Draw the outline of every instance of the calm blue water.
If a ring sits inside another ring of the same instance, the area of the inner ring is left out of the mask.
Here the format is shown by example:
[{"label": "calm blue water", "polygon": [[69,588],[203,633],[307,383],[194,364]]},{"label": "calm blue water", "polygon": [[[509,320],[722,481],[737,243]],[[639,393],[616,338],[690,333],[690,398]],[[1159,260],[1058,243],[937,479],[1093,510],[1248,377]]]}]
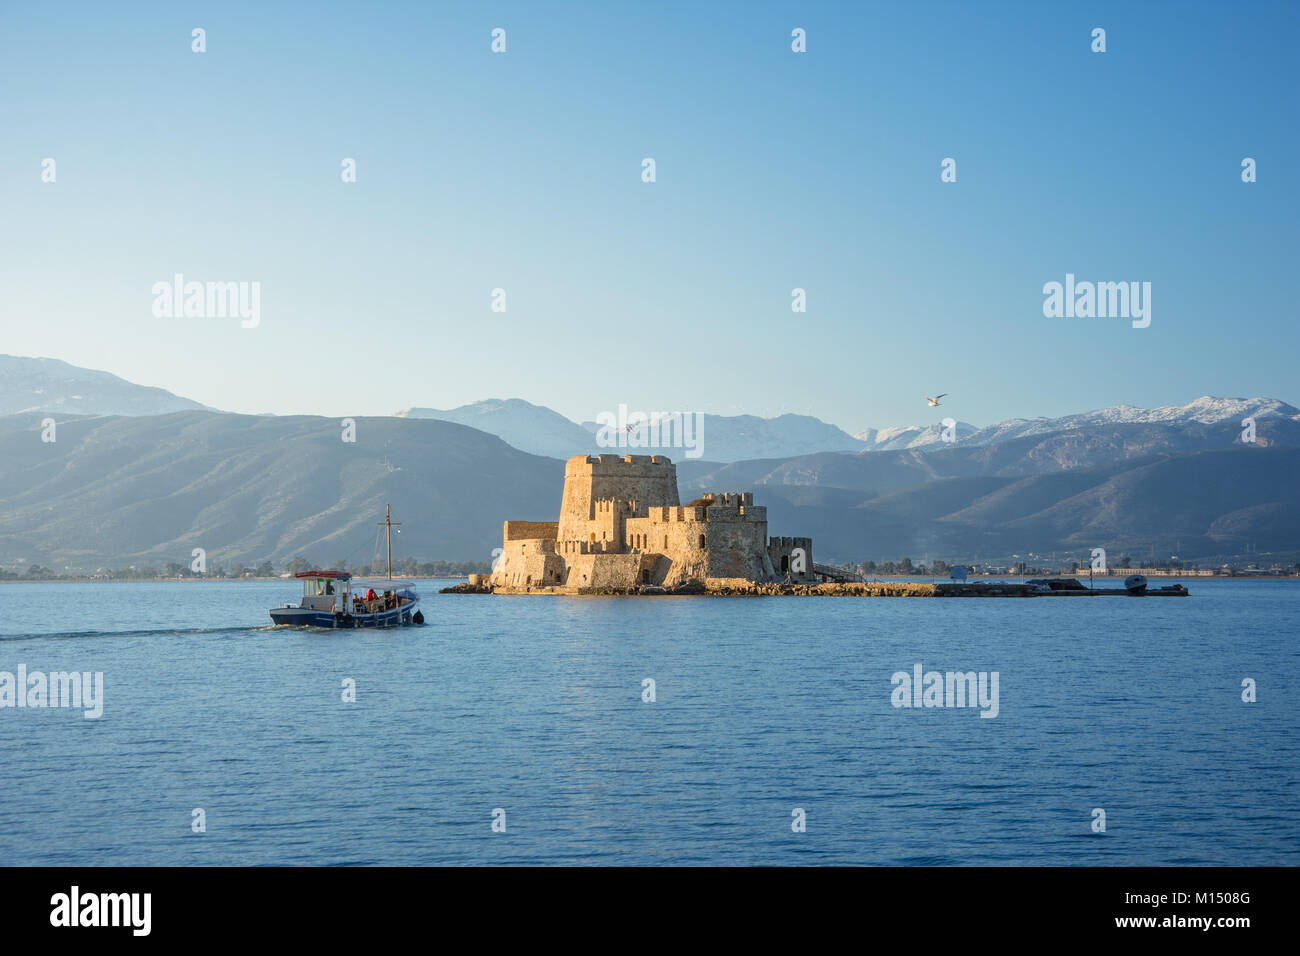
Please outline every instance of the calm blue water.
[{"label": "calm blue water", "polygon": [[[90,721],[72,709],[0,709],[0,861],[9,864],[478,864],[486,863],[951,864],[1300,864],[1300,819],[1296,798],[1300,583],[1192,581],[1190,599],[956,600],[791,598],[570,598],[437,595],[432,582],[420,585],[430,626],[387,632],[297,632],[267,628],[267,608],[296,597],[293,583],[0,584],[0,671],[103,671],[104,716]],[[987,720],[975,709],[895,709],[890,675],[918,663],[928,669],[999,671],[999,716]],[[1242,677],[1258,681],[1258,703],[1241,702]],[[1106,834],[1089,830],[1095,806],[1107,812]],[[207,833],[191,833],[191,810],[205,810]],[[807,811],[807,832],[790,830],[794,807]],[[492,810],[505,808],[507,832],[491,832]],[[356,679],[357,702],[341,701],[344,678]],[[642,679],[656,681],[657,701],[642,703]]]}]

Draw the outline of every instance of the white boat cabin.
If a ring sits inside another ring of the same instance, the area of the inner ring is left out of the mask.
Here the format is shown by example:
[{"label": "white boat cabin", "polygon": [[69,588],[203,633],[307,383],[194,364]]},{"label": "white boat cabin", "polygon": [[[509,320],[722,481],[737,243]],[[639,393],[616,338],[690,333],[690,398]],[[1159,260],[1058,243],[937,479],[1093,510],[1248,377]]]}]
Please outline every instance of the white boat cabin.
[{"label": "white boat cabin", "polygon": [[310,571],[295,574],[304,584],[300,608],[345,614],[371,614],[393,609],[412,603],[415,598],[413,582],[382,579],[352,579],[349,572],[337,571]]}]

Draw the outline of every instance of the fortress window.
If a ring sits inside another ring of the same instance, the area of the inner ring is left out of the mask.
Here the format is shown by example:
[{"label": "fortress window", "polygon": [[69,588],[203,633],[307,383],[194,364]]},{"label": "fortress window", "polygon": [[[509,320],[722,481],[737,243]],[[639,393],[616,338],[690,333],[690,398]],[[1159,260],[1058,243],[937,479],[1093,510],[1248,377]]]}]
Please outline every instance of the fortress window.
[{"label": "fortress window", "polygon": [[663,546],[666,551],[668,547],[668,537],[666,534],[664,537],[664,542]]},{"label": "fortress window", "polygon": [[705,535],[701,534],[699,537],[699,549],[705,549],[706,543]]}]

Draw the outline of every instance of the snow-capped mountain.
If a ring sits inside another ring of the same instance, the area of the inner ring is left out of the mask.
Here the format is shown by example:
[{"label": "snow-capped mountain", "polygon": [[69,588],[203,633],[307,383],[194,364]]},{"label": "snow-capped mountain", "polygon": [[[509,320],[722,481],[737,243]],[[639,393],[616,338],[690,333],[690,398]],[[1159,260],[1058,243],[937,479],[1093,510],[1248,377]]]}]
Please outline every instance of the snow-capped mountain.
[{"label": "snow-capped mountain", "polygon": [[0,416],[37,412],[49,412],[73,415],[114,415],[145,416],[192,410],[211,410],[206,406],[156,387],[138,385],[107,372],[77,367],[56,359],[0,355]]},{"label": "snow-capped mountain", "polygon": [[1057,418],[1011,419],[977,430],[963,442],[967,444],[988,445],[1023,437],[1101,425],[1136,424],[1158,424],[1173,425],[1194,423],[1208,425],[1231,421],[1238,424],[1247,417],[1258,419],[1276,417],[1300,422],[1300,409],[1275,399],[1265,398],[1220,398],[1204,396],[1184,405],[1144,409],[1129,405],[1116,405],[1093,411]]},{"label": "snow-capped mountain", "polygon": [[[854,434],[854,438],[866,444],[865,450],[870,451],[920,448],[942,443],[943,425],[938,423],[925,426],[914,425],[889,427],[878,430],[869,428]],[[978,431],[978,427],[967,422],[957,421],[955,428],[956,439],[961,440]]]},{"label": "snow-capped mountain", "polygon": [[[1129,405],[1118,405],[1057,418],[1009,419],[981,428],[965,422],[958,422],[956,428],[957,439],[964,445],[991,445],[1019,438],[1097,426],[1135,424],[1178,425],[1196,424],[1209,425],[1230,422],[1239,424],[1249,416],[1256,419],[1283,418],[1300,423],[1300,409],[1279,400],[1268,398],[1220,398],[1204,396],[1186,404],[1147,409]],[[854,434],[854,438],[867,444],[866,451],[926,448],[941,445],[942,425],[933,424],[929,426],[898,426],[880,429],[867,428]]]},{"label": "snow-capped mountain", "polygon": [[464,425],[495,435],[510,445],[527,453],[565,459],[576,454],[596,451],[594,437],[580,426],[549,408],[516,399],[488,399],[446,410],[420,407],[409,408],[396,413],[396,417],[442,420]]},{"label": "snow-capped mountain", "polygon": [[[748,415],[726,416],[704,413],[701,421],[694,422],[701,440],[700,449],[705,460],[722,462],[791,457],[825,451],[856,452],[863,450],[863,443],[839,428],[815,417],[789,413],[771,418]],[[601,428],[595,421],[584,421],[581,426],[594,435]],[[633,428],[632,434],[649,434],[649,427]],[[635,448],[613,450],[636,452]],[[679,451],[674,460],[683,456]]]}]

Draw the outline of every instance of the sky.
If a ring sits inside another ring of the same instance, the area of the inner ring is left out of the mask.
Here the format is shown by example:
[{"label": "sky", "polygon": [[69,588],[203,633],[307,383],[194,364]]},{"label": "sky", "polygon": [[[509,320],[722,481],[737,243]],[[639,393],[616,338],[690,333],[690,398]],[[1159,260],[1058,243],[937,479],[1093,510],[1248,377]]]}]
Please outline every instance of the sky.
[{"label": "sky", "polygon": [[[0,6],[0,353],[59,358],[236,412],[351,416],[518,396],[583,421],[617,409],[813,415],[849,430],[938,420],[923,398],[946,391],[942,412],[971,423],[1064,414],[1115,404],[1178,405],[1203,395],[1300,399],[1295,279],[1300,197],[1294,54],[1300,6],[1292,3],[593,3],[50,3]],[[1070,273],[1079,281],[1151,283],[1151,321],[1044,316],[1044,285]],[[237,317],[155,316],[155,282],[259,282],[259,324],[246,329]],[[205,30],[206,53],[192,52],[192,29]],[[1255,159],[1257,182],[1241,181],[1245,157]],[[793,29],[806,31],[806,53],[791,50]],[[955,159],[956,182],[940,181],[945,158]],[[505,53],[491,51],[493,29],[505,29]],[[793,289],[805,290],[806,312],[791,311]],[[1096,27],[1106,30],[1106,52],[1092,52]],[[356,160],[356,182],[342,181],[345,158]],[[655,159],[655,182],[643,182],[643,158]],[[505,312],[493,311],[493,289],[505,289]],[[55,182],[42,182],[45,158],[55,160]]]}]

